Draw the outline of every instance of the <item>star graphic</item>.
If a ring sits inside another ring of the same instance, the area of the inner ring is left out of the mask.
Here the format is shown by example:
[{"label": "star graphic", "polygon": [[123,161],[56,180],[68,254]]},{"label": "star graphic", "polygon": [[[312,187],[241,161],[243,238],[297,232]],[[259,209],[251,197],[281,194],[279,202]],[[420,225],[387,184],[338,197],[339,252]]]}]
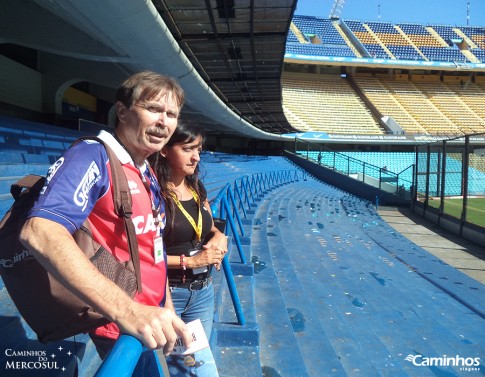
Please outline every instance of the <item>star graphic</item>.
[{"label": "star graphic", "polygon": [[57,356],[55,354],[51,354],[51,357],[54,358]]},{"label": "star graphic", "polygon": [[68,356],[71,356],[72,352],[71,354],[71,351],[69,351],[67,352]]},{"label": "star graphic", "polygon": [[62,351],[63,347],[62,349],[62,346],[59,346],[58,350],[61,351]]}]

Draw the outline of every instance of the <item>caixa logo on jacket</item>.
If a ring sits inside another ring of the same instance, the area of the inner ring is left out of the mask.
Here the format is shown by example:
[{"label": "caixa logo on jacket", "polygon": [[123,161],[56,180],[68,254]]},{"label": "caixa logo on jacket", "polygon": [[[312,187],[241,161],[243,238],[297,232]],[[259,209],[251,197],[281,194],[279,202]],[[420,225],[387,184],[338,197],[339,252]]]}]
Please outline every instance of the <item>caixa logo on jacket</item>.
[{"label": "caixa logo on jacket", "polygon": [[15,254],[13,258],[11,259],[1,259],[0,262],[0,266],[4,268],[11,268],[15,267],[16,264],[23,261],[31,260],[35,259],[33,255],[27,249],[23,249],[20,253]]}]

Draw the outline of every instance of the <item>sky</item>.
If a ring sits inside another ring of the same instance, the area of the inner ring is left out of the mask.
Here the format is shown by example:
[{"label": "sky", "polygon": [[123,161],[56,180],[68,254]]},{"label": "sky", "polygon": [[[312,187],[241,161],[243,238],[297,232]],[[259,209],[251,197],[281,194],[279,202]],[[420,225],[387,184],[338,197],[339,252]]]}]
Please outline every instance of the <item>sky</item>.
[{"label": "sky", "polygon": [[[394,24],[399,23],[437,24],[463,26],[467,25],[485,27],[485,0],[346,0],[341,10],[339,18],[366,21],[377,21],[390,22]],[[335,0],[297,0],[297,6],[295,14],[328,18],[333,8]],[[469,15],[468,21],[467,14]]]}]

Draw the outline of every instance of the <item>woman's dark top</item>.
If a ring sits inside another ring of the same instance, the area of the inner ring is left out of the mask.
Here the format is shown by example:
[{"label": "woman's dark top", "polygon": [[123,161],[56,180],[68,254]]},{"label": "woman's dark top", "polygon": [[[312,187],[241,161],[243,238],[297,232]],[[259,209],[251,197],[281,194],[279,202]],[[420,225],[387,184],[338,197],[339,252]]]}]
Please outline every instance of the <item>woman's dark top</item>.
[{"label": "woman's dark top", "polygon": [[[196,237],[196,233],[189,221],[174,202],[174,219],[167,218],[166,225],[164,232],[164,239],[167,255],[172,255],[179,256],[183,254],[186,256],[190,256],[189,250],[200,247],[205,241],[197,242]],[[202,224],[202,234],[201,239],[204,240],[210,232],[212,225],[212,216],[203,204],[207,197],[206,190],[199,181],[201,195],[200,200],[201,204]],[[198,205],[194,198],[187,201],[181,201],[182,205],[187,212],[197,223],[198,215]],[[168,269],[169,285],[176,285],[182,282],[182,269]],[[194,275],[191,268],[185,271],[186,282],[203,279],[208,276],[207,272],[202,274]]]}]

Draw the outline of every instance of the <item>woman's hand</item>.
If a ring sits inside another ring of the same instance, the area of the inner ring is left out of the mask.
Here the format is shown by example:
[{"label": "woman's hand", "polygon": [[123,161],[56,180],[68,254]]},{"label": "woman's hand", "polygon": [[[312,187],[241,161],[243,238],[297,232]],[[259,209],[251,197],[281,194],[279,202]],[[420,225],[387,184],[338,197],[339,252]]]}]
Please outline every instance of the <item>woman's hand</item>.
[{"label": "woman's hand", "polygon": [[206,244],[202,246],[202,250],[196,254],[189,258],[186,258],[187,267],[191,269],[197,268],[210,265],[219,265],[221,262],[224,255],[222,250],[213,245]]},{"label": "woman's hand", "polygon": [[215,263],[212,263],[219,272],[221,262],[228,250],[228,245],[227,236],[220,231],[216,230],[213,235],[205,245],[203,245],[203,249],[206,250],[213,249],[216,253],[220,253],[221,256],[219,261]]}]

